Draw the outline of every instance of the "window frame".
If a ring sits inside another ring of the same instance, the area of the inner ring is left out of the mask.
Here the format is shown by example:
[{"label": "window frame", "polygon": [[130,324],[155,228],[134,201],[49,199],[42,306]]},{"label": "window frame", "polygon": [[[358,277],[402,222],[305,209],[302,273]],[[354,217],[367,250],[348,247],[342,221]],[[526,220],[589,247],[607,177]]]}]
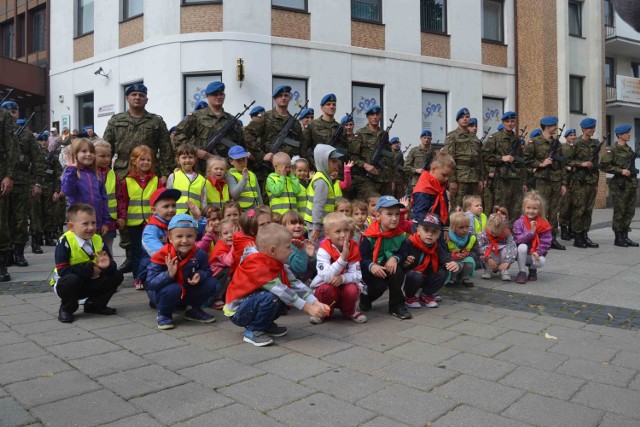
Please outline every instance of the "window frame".
[{"label": "window frame", "polygon": [[204,99],[197,100],[193,103],[193,107],[198,101],[202,100],[207,101],[206,94],[204,94],[204,90],[206,89],[206,85],[214,81],[222,81],[222,70],[218,71],[212,71],[207,73],[203,73],[183,74],[183,91],[182,95],[183,101],[183,117],[189,113],[193,111],[193,108],[188,109],[187,102],[188,102],[187,95],[187,83],[189,78],[202,78],[207,77],[208,81],[205,85],[203,81],[204,88],[203,86],[198,94],[204,95]]},{"label": "window frame", "polygon": [[363,117],[359,117],[364,114],[364,110],[370,106],[364,106],[358,110],[359,102],[355,102],[354,97],[354,88],[359,87],[373,89],[378,89],[380,101],[375,104],[378,105],[382,108],[382,118],[380,124],[380,128],[386,128],[385,120],[384,97],[384,84],[368,83],[366,82],[352,81],[351,88],[351,100],[352,104],[356,109],[353,114],[354,124],[354,131],[364,126],[367,124],[366,115]]},{"label": "window frame", "polygon": [[[44,51],[46,50],[47,37],[47,31],[46,8],[42,7],[29,11],[29,21],[27,25],[29,29],[29,33],[32,35],[29,41],[29,45],[25,54],[29,54]],[[36,49],[36,24],[35,20],[37,15],[40,15],[42,20],[42,33],[41,37],[42,45],[40,49]]]},{"label": "window frame", "polygon": [[360,1],[360,3],[366,3],[373,4],[374,1],[378,3],[380,11],[379,12],[379,20],[373,20],[354,16],[354,9],[355,3],[359,0],[351,0],[351,19],[355,21],[383,25],[383,0],[378,0]]},{"label": "window frame", "polygon": [[[569,105],[570,113],[579,114],[584,114],[584,83],[585,77],[577,75],[569,75]],[[579,92],[580,100],[580,108],[578,109],[573,108],[572,86],[572,81],[574,81],[577,80],[580,82],[580,94]]]},{"label": "window frame", "polygon": [[[309,79],[304,77],[296,76],[276,75],[272,75],[272,88],[271,92],[280,84],[287,84],[292,86],[292,95],[291,100],[289,104],[289,108],[294,111],[289,111],[295,113],[296,113],[304,103],[309,97]],[[296,84],[292,85],[291,82],[304,82],[304,96],[299,95],[296,100],[295,94],[296,90],[295,85]],[[275,79],[279,79],[283,81],[275,83]],[[274,103],[272,99],[272,108],[274,108]],[[308,104],[312,104],[311,100]]]},{"label": "window frame", "polygon": [[[95,93],[92,91],[88,92],[76,95],[76,101],[78,109],[78,124],[77,128],[81,129],[88,125],[95,125],[95,118],[96,120],[95,111]],[[89,95],[91,95],[93,104],[92,109],[92,119],[90,123],[84,123],[84,115],[83,110],[84,98]]]},{"label": "window frame", "polygon": [[[482,41],[485,42],[504,45],[505,43],[505,27],[504,4],[504,0],[482,0],[482,11],[481,15],[482,29]],[[498,39],[488,38],[485,32],[485,28],[484,24],[485,20],[485,3],[488,2],[498,4],[499,2],[500,8],[500,20],[499,37]]]},{"label": "window frame", "polygon": [[631,61],[630,65],[631,69],[631,77],[638,78],[640,78],[640,62],[637,62]]},{"label": "window frame", "polygon": [[139,17],[144,15],[144,0],[139,0],[142,4],[142,12],[134,15],[128,16],[127,13],[128,6],[129,6],[132,0],[121,0],[120,3],[121,10],[120,17],[120,23],[135,19]]},{"label": "window frame", "polygon": [[423,2],[427,0],[420,0],[420,24],[421,32],[426,33],[445,35],[448,35],[448,23],[447,19],[448,7],[447,0],[442,0],[442,8],[443,12],[442,25],[443,28],[442,31],[439,31],[428,29],[422,24],[426,22],[426,17],[423,21],[423,10],[424,12]]},{"label": "window frame", "polygon": [[[501,118],[505,111],[505,105],[507,99],[493,96],[482,96],[482,110],[481,114],[478,118],[483,124],[482,130],[483,134],[490,126],[492,131],[497,131],[497,127],[501,122]],[[497,102],[501,104],[497,112],[492,110],[488,111],[487,110],[485,105],[493,102]],[[513,130],[517,132],[517,128]],[[488,122],[495,122],[493,123],[486,123]]]},{"label": "window frame", "polygon": [[[574,0],[569,0],[568,5],[568,16],[569,20],[568,25],[568,30],[569,36],[573,37],[584,38],[583,33],[584,35],[583,28],[583,17],[582,10],[583,2]],[[572,5],[577,6],[577,21],[578,29],[579,33],[572,33],[571,26],[571,19]]]},{"label": "window frame", "polygon": [[[15,21],[12,19],[10,19],[0,24],[0,34],[2,37],[2,43],[0,47],[0,56],[2,57],[14,59],[16,53],[14,48],[15,42],[16,32]],[[8,40],[4,36],[5,28],[9,28],[9,35]],[[8,52],[4,51],[6,46],[8,48]]]},{"label": "window frame", "polygon": [[[439,139],[443,144],[449,131],[448,115],[449,93],[446,92],[428,89],[423,89],[421,92],[421,130],[427,129],[431,130],[434,142],[438,142]],[[437,96],[444,96],[444,106],[441,110],[444,114],[444,128],[441,133],[439,129],[435,129],[434,126],[428,126],[425,122],[428,117],[425,117],[426,111],[424,101],[425,101],[424,97],[429,94]]]},{"label": "window frame", "polygon": [[[605,82],[605,86],[612,87],[616,87],[616,65],[615,58],[613,57],[605,57],[605,68],[604,72]],[[606,73],[607,67],[610,67],[610,78],[608,82]]]},{"label": "window frame", "polygon": [[298,8],[286,6],[278,5],[274,5],[273,2],[275,0],[271,0],[271,7],[274,9],[290,11],[302,13],[308,13],[308,0],[301,0],[304,4],[304,8]]},{"label": "window frame", "polygon": [[85,29],[80,26],[84,27],[84,22],[81,18],[81,13],[82,9],[81,4],[83,0],[75,0],[75,38],[82,37],[93,33],[95,29],[95,0],[91,1],[93,16],[92,22],[92,26],[91,30],[87,31],[82,31]]},{"label": "window frame", "polygon": [[224,0],[181,0],[181,6],[188,6],[206,4],[222,4]]}]

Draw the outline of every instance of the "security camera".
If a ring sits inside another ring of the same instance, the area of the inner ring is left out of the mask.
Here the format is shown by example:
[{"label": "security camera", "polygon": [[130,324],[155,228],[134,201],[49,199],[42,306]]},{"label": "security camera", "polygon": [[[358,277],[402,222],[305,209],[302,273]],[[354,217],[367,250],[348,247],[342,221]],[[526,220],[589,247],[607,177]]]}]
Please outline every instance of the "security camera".
[{"label": "security camera", "polygon": [[102,67],[99,68],[99,69],[94,72],[94,75],[100,75],[104,72]]}]

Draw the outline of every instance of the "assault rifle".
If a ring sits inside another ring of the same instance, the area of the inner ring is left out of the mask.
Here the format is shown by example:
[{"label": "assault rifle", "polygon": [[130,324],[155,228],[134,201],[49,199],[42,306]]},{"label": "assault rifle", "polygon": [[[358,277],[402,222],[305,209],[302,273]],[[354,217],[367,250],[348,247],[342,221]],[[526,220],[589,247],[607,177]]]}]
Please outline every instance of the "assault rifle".
[{"label": "assault rifle", "polygon": [[33,112],[29,117],[29,118],[25,120],[25,121],[20,127],[15,129],[14,134],[16,137],[20,136],[22,132],[26,129],[29,123],[35,114],[35,112]]},{"label": "assault rifle", "polygon": [[251,106],[255,104],[255,100],[248,105],[244,105],[244,110],[236,114],[232,120],[228,120],[205,144],[205,151],[206,151],[212,154],[218,154],[216,147],[222,145],[229,149],[236,145],[237,145],[226,137],[229,131],[237,124],[240,117],[242,117]]},{"label": "assault rifle", "polygon": [[14,90],[12,87],[2,99],[2,101],[0,101],[0,105],[2,103],[9,98],[9,97],[13,91]]},{"label": "assault rifle", "polygon": [[487,136],[491,129],[491,127],[490,127],[485,130],[483,135],[481,139],[478,141],[480,141],[480,145],[482,145]]},{"label": "assault rifle", "polygon": [[576,179],[581,182],[585,180],[587,175],[593,171],[597,172],[599,169],[598,157],[600,152],[601,147],[603,146],[606,140],[605,136],[602,141],[598,141],[595,145],[593,150],[590,156],[587,161],[592,163],[592,168],[582,168],[578,171],[576,175]]},{"label": "assault rifle", "polygon": [[[565,158],[557,153],[561,146],[560,142],[560,138],[563,133],[566,124],[562,124],[564,125],[560,128],[556,137],[551,143],[549,152],[546,158],[550,158],[553,160],[560,162],[564,162]],[[553,163],[551,165],[545,168],[544,174],[544,178],[548,179],[552,169],[555,170]]]},{"label": "assault rifle", "polygon": [[509,151],[510,156],[514,157],[514,162],[505,164],[507,165],[503,170],[503,178],[508,178],[509,172],[514,171],[515,173],[516,167],[515,163],[522,164],[524,163],[524,158],[517,155],[519,149],[523,144],[526,133],[527,125],[521,131],[519,136],[514,140]]},{"label": "assault rifle", "polygon": [[[389,133],[395,121],[397,115],[396,113],[392,119],[390,119],[390,123],[383,133],[371,157],[370,164],[376,168],[379,169],[381,165],[380,162],[380,157],[383,155],[387,157],[394,158],[393,153],[385,149],[389,142]],[[366,174],[370,177],[373,177],[373,175],[369,173]]]},{"label": "assault rifle", "polygon": [[296,148],[300,147],[300,142],[287,138],[293,126],[297,121],[299,116],[303,110],[307,107],[309,100],[307,100],[297,113],[289,118],[285,123],[281,130],[274,140],[270,148],[269,152],[274,154],[280,151],[281,146],[286,143],[286,144]]},{"label": "assault rifle", "polygon": [[437,153],[439,151],[443,148],[444,148],[444,144],[440,144],[440,140],[438,140],[434,143],[431,143],[429,150],[425,158],[425,162],[423,167],[423,171],[427,171],[430,170],[431,164]]},{"label": "assault rifle", "polygon": [[334,134],[331,139],[327,144],[332,146],[336,148],[338,152],[339,152],[345,156],[349,156],[349,150],[346,148],[341,148],[336,146],[342,136],[345,124],[350,120],[352,120],[354,111],[356,110],[356,107],[353,107],[352,111],[346,115],[348,119],[344,123],[340,124],[340,125]]},{"label": "assault rifle", "polygon": [[636,177],[639,172],[635,165],[636,160],[640,154],[640,141],[636,142],[636,149],[634,153],[626,167],[626,169],[630,171],[632,176],[628,177],[632,179],[636,178]]}]

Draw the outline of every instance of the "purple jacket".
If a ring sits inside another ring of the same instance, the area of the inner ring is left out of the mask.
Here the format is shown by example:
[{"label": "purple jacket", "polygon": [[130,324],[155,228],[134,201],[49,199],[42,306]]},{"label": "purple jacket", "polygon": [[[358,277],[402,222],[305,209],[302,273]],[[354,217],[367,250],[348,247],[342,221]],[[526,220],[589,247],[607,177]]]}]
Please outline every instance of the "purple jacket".
[{"label": "purple jacket", "polygon": [[[525,226],[523,218],[522,217],[515,221],[513,228],[513,234],[517,245],[526,244],[529,248],[534,235]],[[553,238],[551,230],[539,235],[540,243],[537,251],[540,256],[546,256],[547,253],[551,245]]]},{"label": "purple jacket", "polygon": [[109,224],[112,220],[108,212],[108,202],[104,182],[100,180],[93,169],[85,168],[80,169],[81,178],[79,180],[76,172],[78,168],[71,166],[67,166],[62,176],[61,190],[65,194],[68,207],[76,203],[85,203],[90,205],[96,210],[97,230],[99,231],[103,224]]}]

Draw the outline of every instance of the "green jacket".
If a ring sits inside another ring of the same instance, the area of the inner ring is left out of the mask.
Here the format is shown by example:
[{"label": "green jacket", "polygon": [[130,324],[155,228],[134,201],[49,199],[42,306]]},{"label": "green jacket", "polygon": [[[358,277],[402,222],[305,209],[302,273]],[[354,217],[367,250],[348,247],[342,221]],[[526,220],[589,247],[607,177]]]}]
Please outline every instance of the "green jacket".
[{"label": "green jacket", "polygon": [[626,144],[622,145],[616,143],[615,145],[608,147],[600,162],[602,171],[614,175],[611,182],[628,183],[634,186],[637,186],[637,178],[634,176],[626,177],[621,173],[623,169],[627,168],[630,161],[634,154],[634,150]]},{"label": "green jacket", "polygon": [[[488,137],[486,142],[482,148],[482,154],[483,160],[487,166],[495,168],[495,179],[526,179],[526,170],[522,164],[515,162],[510,166],[506,163],[502,161],[502,157],[510,154],[511,149],[513,142],[517,137],[515,133],[502,130]],[[518,156],[523,156],[523,148],[518,146]]]},{"label": "green jacket", "polygon": [[[177,125],[174,141],[176,147],[186,143],[191,143],[198,149],[205,149],[207,141],[223,126],[230,120],[235,120],[234,116],[228,113],[224,112],[219,116],[214,115],[210,108],[205,108],[194,112],[188,116]],[[237,145],[244,145],[243,128],[237,120],[236,123],[224,137]],[[221,144],[215,148],[220,156],[227,157],[229,147]]]},{"label": "green jacket", "polygon": [[[265,155],[269,152],[272,144],[283,127],[291,115],[282,116],[278,114],[273,109],[264,113],[260,119],[252,121],[244,128],[244,139],[247,149],[253,155],[255,163],[262,163]],[[301,143],[299,147],[295,147],[286,143],[281,146],[280,151],[288,154],[292,157],[297,154],[304,158],[307,154],[308,150],[302,142],[302,129],[300,124],[297,120],[293,125],[289,133],[288,138]]]},{"label": "green jacket", "polygon": [[[30,130],[26,127],[21,134],[17,136],[19,149],[18,158],[15,166],[14,181],[14,186],[27,186],[30,184],[42,184],[44,176],[44,161],[41,152],[41,148]],[[16,124],[16,129],[19,127]]]},{"label": "green jacket", "polygon": [[420,144],[419,146],[411,148],[407,154],[404,163],[404,171],[407,177],[410,181],[411,185],[415,185],[420,177],[420,174],[415,173],[415,169],[422,169],[426,160],[426,158],[430,148],[428,147],[423,149]]},{"label": "green jacket", "polygon": [[[328,144],[333,137],[335,133],[340,126],[338,122],[334,120],[330,122],[324,120],[321,118],[310,121],[307,127],[302,132],[303,143],[308,149],[312,157],[315,146],[319,144]],[[348,139],[344,128],[342,134],[335,145],[335,148],[346,150],[348,151],[349,147]]]},{"label": "green jacket", "polygon": [[2,108],[0,111],[0,180],[6,177],[13,178],[15,173],[15,168],[19,155],[18,142],[13,133],[15,122],[8,110]]},{"label": "green jacket", "polygon": [[[566,185],[566,173],[564,165],[565,161],[561,162],[556,160],[550,166],[543,168],[538,167],[548,156],[553,139],[547,140],[541,135],[534,137],[531,143],[527,144],[524,149],[525,164],[528,170],[536,170],[533,174],[534,178],[554,182],[561,181],[563,185]],[[558,151],[558,155],[563,156],[562,146]]]},{"label": "green jacket", "polygon": [[586,168],[579,165],[584,162],[589,161],[595,147],[597,141],[594,139],[590,139],[586,141],[580,136],[575,140],[573,149],[567,159],[567,164],[574,169],[574,179],[587,184],[597,184],[599,177],[599,171],[595,168]]},{"label": "green jacket", "polygon": [[[371,160],[374,152],[384,132],[382,127],[375,131],[372,130],[366,125],[358,130],[350,144],[351,160],[354,161],[354,175],[363,176],[367,174],[363,167],[364,163],[371,164]],[[394,173],[395,163],[394,157],[390,150],[390,147],[385,147],[383,151],[387,151],[391,156],[380,155],[380,164],[377,168],[379,172],[373,179],[374,182],[382,183],[383,182],[392,182]]]},{"label": "green jacket", "polygon": [[447,134],[443,151],[451,155],[456,163],[455,171],[449,181],[452,182],[474,183],[482,180],[484,176],[484,166],[482,160],[482,148],[479,139],[471,132],[465,131],[458,127],[457,129]]}]

